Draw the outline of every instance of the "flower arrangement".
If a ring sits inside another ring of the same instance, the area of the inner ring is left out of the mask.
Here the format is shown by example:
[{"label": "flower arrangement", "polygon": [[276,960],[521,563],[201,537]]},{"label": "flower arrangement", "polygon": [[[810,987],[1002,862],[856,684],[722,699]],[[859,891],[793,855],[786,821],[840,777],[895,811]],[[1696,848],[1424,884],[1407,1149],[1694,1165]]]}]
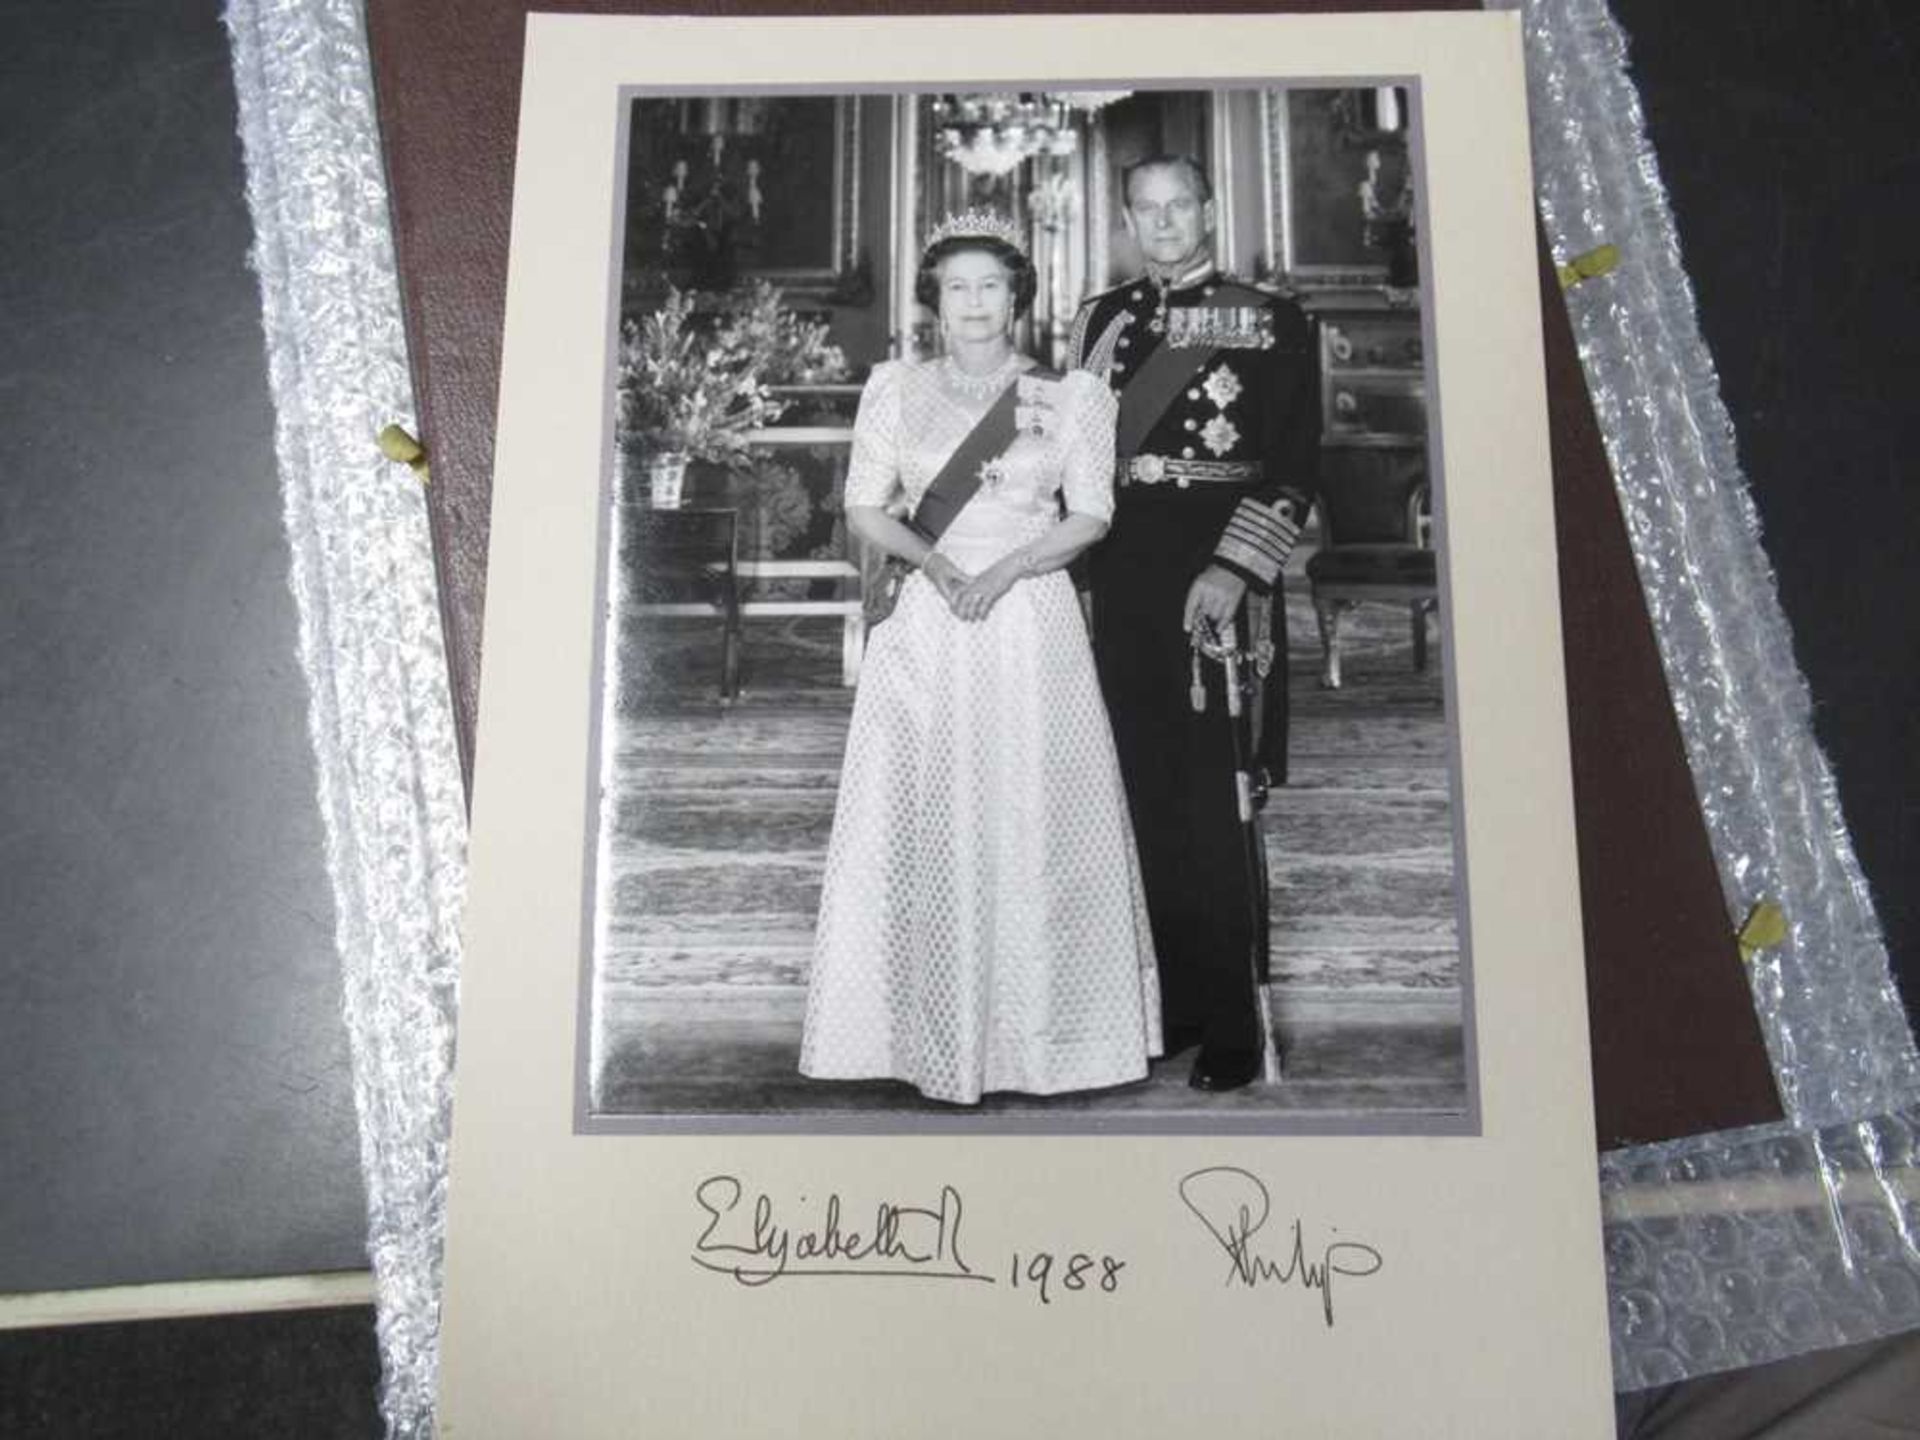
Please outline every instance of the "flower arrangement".
[{"label": "flower arrangement", "polygon": [[619,434],[623,448],[657,455],[678,454],[713,462],[734,462],[745,454],[748,432],[777,419],[784,407],[768,395],[760,374],[762,358],[723,317],[719,323],[702,327],[696,316],[697,294],[670,289],[662,307],[651,315],[622,322],[619,360]]},{"label": "flower arrangement", "polygon": [[775,422],[787,406],[769,393],[769,385],[836,378],[847,371],[843,353],[827,341],[828,326],[804,319],[783,306],[778,288],[758,280],[727,294],[711,313],[701,313],[698,293],[670,288],[660,310],[623,322],[620,341],[618,391],[619,442],[624,450],[652,455],[684,455],[695,460],[735,465],[746,457],[750,432]]},{"label": "flower arrangement", "polygon": [[735,288],[722,302],[723,312],[731,319],[742,341],[764,357],[760,376],[767,385],[793,385],[826,383],[845,379],[849,369],[843,350],[827,340],[831,328],[826,322],[808,319],[784,306],[781,290],[766,280],[753,280]]}]

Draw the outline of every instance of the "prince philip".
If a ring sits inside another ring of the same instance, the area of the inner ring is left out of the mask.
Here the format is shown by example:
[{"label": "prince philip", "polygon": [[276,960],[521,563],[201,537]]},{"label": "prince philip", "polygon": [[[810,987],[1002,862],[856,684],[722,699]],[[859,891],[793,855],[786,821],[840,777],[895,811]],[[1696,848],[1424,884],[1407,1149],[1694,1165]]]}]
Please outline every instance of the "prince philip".
[{"label": "prince philip", "polygon": [[[1236,772],[1284,779],[1286,674],[1281,574],[1315,491],[1319,437],[1318,377],[1310,321],[1291,300],[1221,274],[1213,258],[1214,204],[1205,170],[1188,156],[1156,155],[1126,168],[1121,178],[1125,226],[1144,256],[1145,274],[1088,300],[1077,314],[1069,344],[1070,363],[1105,376],[1118,396],[1115,515],[1108,536],[1091,556],[1094,652],[1131,809],[1160,969],[1167,1055],[1198,1044],[1190,1082],[1202,1090],[1235,1090],[1258,1077],[1269,1042],[1258,986],[1267,974],[1267,889],[1256,815],[1245,821]],[[1191,644],[1195,631],[1253,656],[1261,673],[1249,704],[1230,714],[1222,665],[1204,663]]]}]

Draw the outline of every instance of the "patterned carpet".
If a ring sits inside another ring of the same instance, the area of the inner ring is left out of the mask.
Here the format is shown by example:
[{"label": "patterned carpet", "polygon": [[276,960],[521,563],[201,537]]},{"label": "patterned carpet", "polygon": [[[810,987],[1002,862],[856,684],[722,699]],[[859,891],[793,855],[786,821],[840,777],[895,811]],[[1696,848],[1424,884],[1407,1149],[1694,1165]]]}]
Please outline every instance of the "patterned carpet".
[{"label": "patterned carpet", "polygon": [[[617,708],[605,925],[598,998],[599,1114],[822,1112],[841,1110],[939,1110],[902,1085],[821,1085],[794,1074],[810,940],[852,693],[839,685],[839,622],[810,619],[752,621],[746,628],[743,695],[727,710],[718,705],[718,624],[696,620],[624,622],[623,641],[646,665],[626,667]],[[1343,689],[1318,687],[1319,642],[1303,587],[1288,600],[1294,718],[1290,785],[1275,792],[1265,814],[1273,903],[1274,1009],[1289,1058],[1286,1084],[1209,1098],[1185,1089],[1183,1068],[1161,1065],[1147,1084],[1061,1102],[991,1096],[982,1108],[1114,1111],[1356,1111],[1388,1117],[1458,1113],[1465,1103],[1453,892],[1451,809],[1438,643],[1426,674],[1414,672],[1406,612],[1369,606],[1347,616]]]}]

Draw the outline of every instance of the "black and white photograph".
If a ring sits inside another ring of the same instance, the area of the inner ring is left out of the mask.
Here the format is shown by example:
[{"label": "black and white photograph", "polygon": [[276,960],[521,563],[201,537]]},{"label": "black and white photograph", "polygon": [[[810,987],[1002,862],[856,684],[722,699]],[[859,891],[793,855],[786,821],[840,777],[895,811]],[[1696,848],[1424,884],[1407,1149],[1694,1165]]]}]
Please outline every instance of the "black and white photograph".
[{"label": "black and white photograph", "polygon": [[625,93],[609,338],[599,693],[579,1057],[582,1132],[691,1126],[911,1129],[973,1119],[984,1129],[1473,1134],[1479,1126],[1446,598],[1444,479],[1427,418],[1441,376],[1426,297],[1419,83],[1390,75],[1369,84],[1286,79],[1221,89]]}]

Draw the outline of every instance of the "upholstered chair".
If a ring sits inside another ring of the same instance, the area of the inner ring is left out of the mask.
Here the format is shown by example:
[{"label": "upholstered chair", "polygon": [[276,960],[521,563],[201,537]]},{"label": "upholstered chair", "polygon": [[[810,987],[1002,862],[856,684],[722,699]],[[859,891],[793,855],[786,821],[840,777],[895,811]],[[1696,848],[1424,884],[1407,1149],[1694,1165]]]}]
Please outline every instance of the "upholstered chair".
[{"label": "upholstered chair", "polygon": [[1347,451],[1339,464],[1326,466],[1319,498],[1320,548],[1308,558],[1306,569],[1323,645],[1322,687],[1338,689],[1341,684],[1341,622],[1345,613],[1361,603],[1405,606],[1410,615],[1414,669],[1424,670],[1427,663],[1427,616],[1438,610],[1437,557],[1430,544],[1430,491],[1423,452],[1396,447]]}]

